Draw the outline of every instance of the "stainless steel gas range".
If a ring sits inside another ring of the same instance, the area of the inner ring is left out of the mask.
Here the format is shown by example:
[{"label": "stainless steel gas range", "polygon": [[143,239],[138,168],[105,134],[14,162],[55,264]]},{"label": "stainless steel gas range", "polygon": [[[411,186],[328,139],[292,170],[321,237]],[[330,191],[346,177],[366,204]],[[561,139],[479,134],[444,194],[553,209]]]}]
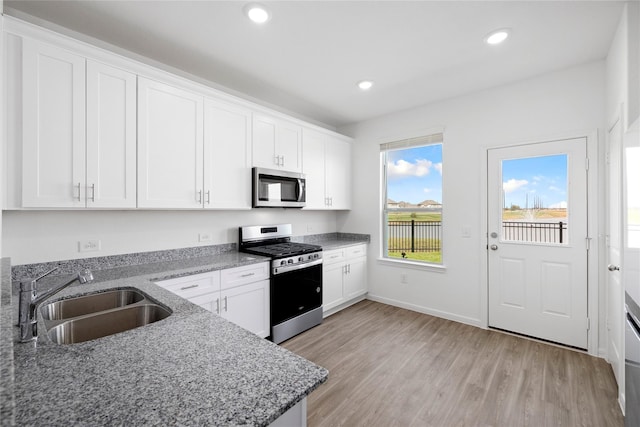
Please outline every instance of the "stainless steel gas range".
[{"label": "stainless steel gas range", "polygon": [[265,226],[247,226],[239,228],[240,251],[271,258],[270,310],[271,314],[271,338],[274,343],[280,343],[322,322],[322,248],[317,245],[291,242],[292,230],[291,223]]}]

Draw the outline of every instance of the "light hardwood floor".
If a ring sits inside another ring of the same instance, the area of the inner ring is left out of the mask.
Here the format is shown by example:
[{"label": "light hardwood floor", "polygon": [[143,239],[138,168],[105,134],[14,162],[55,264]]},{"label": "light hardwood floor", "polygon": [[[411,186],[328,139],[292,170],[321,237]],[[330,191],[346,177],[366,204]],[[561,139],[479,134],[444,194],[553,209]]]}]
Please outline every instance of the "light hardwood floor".
[{"label": "light hardwood floor", "polygon": [[283,343],[284,347],[328,369],[329,379],[308,397],[308,426],[598,426],[623,426],[623,418],[617,402],[617,390],[611,369],[605,361],[582,353],[498,332],[478,328],[366,300],[327,318],[320,325]]}]

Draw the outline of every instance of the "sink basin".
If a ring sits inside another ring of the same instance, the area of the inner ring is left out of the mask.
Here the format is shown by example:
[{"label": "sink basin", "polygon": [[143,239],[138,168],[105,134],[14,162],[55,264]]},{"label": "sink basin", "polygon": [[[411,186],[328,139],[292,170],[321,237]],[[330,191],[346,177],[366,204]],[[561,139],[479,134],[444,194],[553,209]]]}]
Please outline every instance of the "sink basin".
[{"label": "sink basin", "polygon": [[47,334],[52,341],[58,344],[71,344],[84,342],[115,334],[150,324],[165,319],[173,313],[169,308],[165,307],[144,293],[133,288],[102,291],[53,302],[42,306],[40,310]]},{"label": "sink basin", "polygon": [[125,307],[98,313],[88,316],[84,316],[63,322],[54,327],[48,329],[48,334],[51,339],[58,344],[70,344],[83,342],[122,332],[146,325],[166,318],[171,315],[170,311],[159,305],[155,304],[146,304],[129,307]]},{"label": "sink basin", "polygon": [[61,320],[112,309],[129,305],[142,301],[145,297],[140,293],[134,290],[128,289],[120,289],[111,291],[97,293],[58,301],[45,305],[41,309],[42,316],[46,320]]}]

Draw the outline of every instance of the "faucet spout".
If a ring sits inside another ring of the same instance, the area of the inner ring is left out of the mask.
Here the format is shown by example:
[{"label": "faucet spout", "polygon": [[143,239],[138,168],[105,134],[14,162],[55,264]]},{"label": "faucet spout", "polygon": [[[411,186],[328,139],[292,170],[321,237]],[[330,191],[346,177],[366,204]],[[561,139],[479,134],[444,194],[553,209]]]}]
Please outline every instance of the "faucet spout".
[{"label": "faucet spout", "polygon": [[37,281],[57,270],[57,267],[34,279],[23,282],[21,284],[19,296],[19,312],[20,342],[29,342],[37,339],[37,307],[44,301],[62,290],[76,281],[82,284],[93,281],[93,273],[88,269],[84,269],[78,272],[77,275],[67,282],[40,293],[37,292]]}]

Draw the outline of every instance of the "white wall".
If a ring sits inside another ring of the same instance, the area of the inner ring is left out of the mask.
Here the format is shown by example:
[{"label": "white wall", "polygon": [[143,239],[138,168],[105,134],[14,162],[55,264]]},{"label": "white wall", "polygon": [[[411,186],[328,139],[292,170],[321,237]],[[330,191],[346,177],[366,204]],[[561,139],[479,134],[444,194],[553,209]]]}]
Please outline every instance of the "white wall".
[{"label": "white wall", "polygon": [[[351,212],[337,214],[338,230],[371,234],[370,259],[368,266],[369,294],[380,300],[476,325],[483,326],[486,321],[486,286],[481,275],[485,274],[486,247],[486,225],[482,224],[484,201],[483,174],[487,148],[523,142],[531,142],[574,133],[585,135],[590,131],[604,129],[604,83],[605,63],[597,62],[410,110],[340,129],[344,133],[355,137],[353,148],[353,208]],[[422,134],[424,129],[441,127],[445,128],[443,150],[444,260],[446,272],[438,272],[388,265],[376,260],[381,248],[380,192],[379,143]],[[462,237],[463,226],[472,229],[471,238]],[[400,273],[408,274],[408,284],[400,284]],[[601,187],[591,190],[601,192]]]},{"label": "white wall", "polygon": [[[306,211],[287,209],[255,209],[248,211],[5,211],[2,217],[2,256],[10,257],[13,265],[118,254],[237,242],[238,226],[281,223],[292,223],[294,235],[320,234],[336,231],[336,212]],[[78,240],[101,239],[101,251],[78,253]],[[198,241],[198,233],[210,233],[213,241],[202,243]]]}]

